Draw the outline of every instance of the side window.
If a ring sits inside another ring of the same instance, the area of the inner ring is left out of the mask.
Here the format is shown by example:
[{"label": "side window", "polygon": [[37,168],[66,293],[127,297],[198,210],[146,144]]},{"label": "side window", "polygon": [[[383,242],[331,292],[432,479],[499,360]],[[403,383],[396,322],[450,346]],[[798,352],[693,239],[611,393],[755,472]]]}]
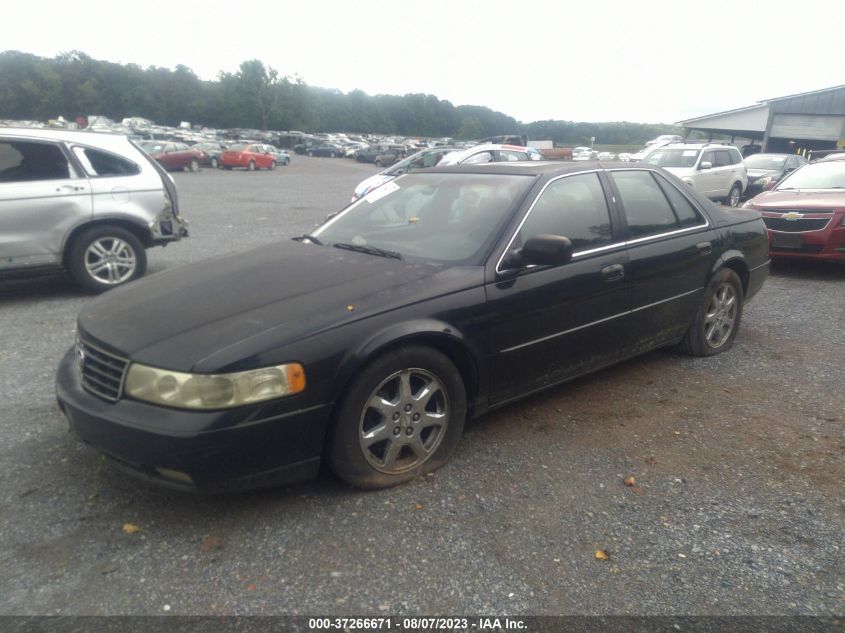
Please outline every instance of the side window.
[{"label": "side window", "polygon": [[680,225],[665,195],[649,172],[632,170],[609,172],[619,192],[624,209],[629,230],[632,237],[640,237],[657,234],[679,229]]},{"label": "side window", "polygon": [[570,239],[576,251],[595,247],[610,243],[612,239],[612,234],[609,213],[602,187],[597,174],[591,173],[561,178],[551,183],[540,196],[520,230],[519,239],[522,244],[531,237],[540,234],[564,235]]},{"label": "side window", "polygon": [[474,155],[464,161],[463,160],[463,164],[479,164],[493,162],[493,156],[491,152],[487,151],[488,152],[482,152]]},{"label": "side window", "polygon": [[717,167],[729,166],[732,164],[730,154],[728,150],[718,150],[715,152],[715,161],[714,166]]},{"label": "side window", "polygon": [[731,159],[731,164],[740,164],[744,161],[741,154],[738,149],[733,148],[729,150],[729,154]]},{"label": "side window", "polygon": [[682,228],[685,228],[702,225],[705,221],[689,200],[674,186],[661,176],[656,176],[658,183],[668,199]]},{"label": "side window", "polygon": [[141,172],[137,164],[125,159],[103,151],[78,146],[74,148],[74,154],[82,164],[88,176],[99,176],[101,177],[112,176],[135,175]]},{"label": "side window", "polygon": [[709,151],[707,152],[703,152],[699,163],[699,168],[702,163],[706,162],[710,162],[715,167],[715,159],[714,152]]},{"label": "side window", "polygon": [[16,182],[46,180],[67,179],[71,177],[71,172],[67,160],[59,147],[49,143],[22,141],[0,141],[0,182]]},{"label": "side window", "polygon": [[511,150],[499,150],[499,160],[505,162],[522,161],[529,160],[529,156],[525,153]]}]

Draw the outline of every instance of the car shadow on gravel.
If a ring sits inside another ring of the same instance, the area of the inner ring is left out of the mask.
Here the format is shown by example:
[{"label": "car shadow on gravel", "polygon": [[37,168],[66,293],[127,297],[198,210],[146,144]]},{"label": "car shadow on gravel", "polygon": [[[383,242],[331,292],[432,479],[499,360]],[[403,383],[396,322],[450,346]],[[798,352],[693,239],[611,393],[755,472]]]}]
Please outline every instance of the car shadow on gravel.
[{"label": "car shadow on gravel", "polygon": [[53,273],[40,276],[0,279],[0,306],[13,301],[25,301],[34,299],[57,298],[81,298],[94,296],[80,289],[68,275],[61,273]]}]

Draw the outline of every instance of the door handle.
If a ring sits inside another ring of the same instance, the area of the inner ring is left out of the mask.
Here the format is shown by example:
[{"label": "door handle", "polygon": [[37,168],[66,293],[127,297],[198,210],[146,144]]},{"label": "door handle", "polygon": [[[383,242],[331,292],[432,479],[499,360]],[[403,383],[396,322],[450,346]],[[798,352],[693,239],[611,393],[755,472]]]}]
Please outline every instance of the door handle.
[{"label": "door handle", "polygon": [[621,280],[624,276],[625,270],[623,264],[613,264],[604,267],[601,269],[601,273],[606,282]]},{"label": "door handle", "polygon": [[712,243],[708,241],[706,242],[702,242],[697,244],[696,246],[702,255],[709,255],[712,251]]},{"label": "door handle", "polygon": [[83,191],[85,187],[73,185],[64,185],[57,188],[56,191],[59,192],[78,191]]}]

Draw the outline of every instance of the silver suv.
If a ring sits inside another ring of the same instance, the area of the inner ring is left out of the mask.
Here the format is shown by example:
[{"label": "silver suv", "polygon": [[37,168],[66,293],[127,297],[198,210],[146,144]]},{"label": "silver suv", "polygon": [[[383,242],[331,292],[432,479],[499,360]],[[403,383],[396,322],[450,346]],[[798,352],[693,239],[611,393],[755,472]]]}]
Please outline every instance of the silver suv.
[{"label": "silver suv", "polygon": [[143,275],[146,269],[146,248],[179,240],[187,235],[187,222],[179,216],[176,187],[171,177],[153,160],[124,136],[84,132],[26,129],[0,128],[0,275],[65,268],[84,289],[99,292],[126,283]]},{"label": "silver suv", "polygon": [[738,206],[743,193],[747,186],[747,173],[740,150],[734,146],[723,143],[674,143],[666,145],[649,153],[642,161],[648,164],[659,166],[674,174],[703,194],[712,199],[721,201],[733,207]]}]

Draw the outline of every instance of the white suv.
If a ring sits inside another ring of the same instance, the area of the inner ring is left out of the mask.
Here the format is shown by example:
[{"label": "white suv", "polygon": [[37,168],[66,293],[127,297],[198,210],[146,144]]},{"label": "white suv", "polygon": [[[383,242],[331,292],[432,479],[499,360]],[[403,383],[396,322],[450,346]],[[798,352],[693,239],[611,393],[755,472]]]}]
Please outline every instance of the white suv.
[{"label": "white suv", "polygon": [[0,128],[0,277],[36,273],[64,268],[88,291],[99,292],[124,284],[143,275],[146,268],[146,248],[179,240],[187,235],[187,223],[179,214],[177,191],[173,180],[158,163],[124,136],[86,132]]},{"label": "white suv", "polygon": [[734,146],[721,143],[674,143],[666,145],[650,153],[643,162],[661,167],[674,174],[703,194],[712,199],[721,201],[733,207],[738,206],[743,192],[747,185],[747,172],[740,151]]}]

